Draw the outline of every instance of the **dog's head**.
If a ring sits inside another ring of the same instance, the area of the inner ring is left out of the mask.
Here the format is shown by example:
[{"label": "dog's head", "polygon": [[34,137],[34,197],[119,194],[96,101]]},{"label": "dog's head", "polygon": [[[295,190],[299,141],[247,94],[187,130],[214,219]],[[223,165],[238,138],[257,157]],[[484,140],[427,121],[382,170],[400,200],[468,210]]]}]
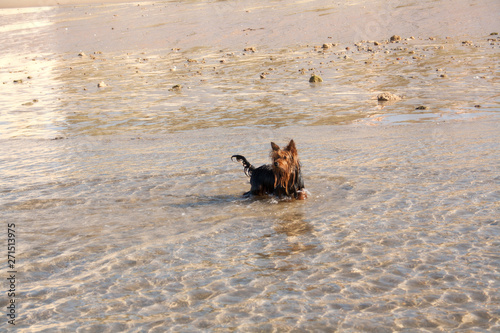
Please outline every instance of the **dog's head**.
[{"label": "dog's head", "polygon": [[291,173],[298,162],[298,156],[296,147],[293,138],[289,143],[284,149],[280,149],[278,145],[271,141],[271,146],[272,148],[270,156],[271,156],[273,169],[276,174],[285,175],[285,174],[289,175]]}]

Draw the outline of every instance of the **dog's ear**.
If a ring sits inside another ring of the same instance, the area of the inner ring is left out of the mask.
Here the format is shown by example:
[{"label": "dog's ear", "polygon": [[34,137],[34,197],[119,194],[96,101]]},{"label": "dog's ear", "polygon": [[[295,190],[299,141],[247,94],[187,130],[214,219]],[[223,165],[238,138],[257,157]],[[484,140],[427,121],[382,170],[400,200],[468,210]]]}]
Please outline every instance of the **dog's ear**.
[{"label": "dog's ear", "polygon": [[273,142],[271,142],[271,146],[273,151],[279,151],[280,149],[280,147]]},{"label": "dog's ear", "polygon": [[293,155],[297,154],[297,151],[293,138],[289,143],[285,150],[290,151]]}]

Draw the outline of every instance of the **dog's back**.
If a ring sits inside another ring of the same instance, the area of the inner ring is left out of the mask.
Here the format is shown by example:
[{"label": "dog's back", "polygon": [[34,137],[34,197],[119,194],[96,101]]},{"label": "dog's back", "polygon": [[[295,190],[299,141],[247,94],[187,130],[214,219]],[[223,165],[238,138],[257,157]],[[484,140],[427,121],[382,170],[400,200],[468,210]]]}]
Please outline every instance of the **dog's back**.
[{"label": "dog's back", "polygon": [[272,166],[268,164],[269,165],[263,165],[253,170],[251,175],[250,182],[251,186],[250,193],[254,195],[258,195],[273,194],[275,187],[275,175]]}]

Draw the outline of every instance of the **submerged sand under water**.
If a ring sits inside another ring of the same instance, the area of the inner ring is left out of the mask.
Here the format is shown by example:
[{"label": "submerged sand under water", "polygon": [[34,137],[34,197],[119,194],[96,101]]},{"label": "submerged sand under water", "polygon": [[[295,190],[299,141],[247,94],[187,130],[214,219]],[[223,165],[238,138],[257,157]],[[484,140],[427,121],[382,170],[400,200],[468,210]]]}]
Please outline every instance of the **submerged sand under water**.
[{"label": "submerged sand under water", "polygon": [[[107,136],[46,140],[15,140],[10,144],[9,159],[3,158],[2,214],[7,221],[16,221],[18,233],[19,269],[22,278],[18,327],[27,332],[60,329],[102,331],[165,331],[245,331],[298,330],[384,331],[427,330],[492,331],[498,328],[499,211],[498,126],[489,122],[474,121],[451,124],[407,125],[378,127],[356,126],[321,126],[308,133],[302,126],[276,130],[210,129],[141,137]],[[242,193],[250,187],[240,165],[230,161],[230,154],[243,153],[256,164],[267,162],[268,144],[249,143],[249,137],[258,137],[265,143],[282,136],[295,138],[303,165],[306,186],[312,195],[305,202],[243,199]]]},{"label": "submerged sand under water", "polygon": [[[497,2],[435,2],[408,3],[356,2],[328,5],[323,2],[275,3],[194,1],[14,9],[2,10],[5,21],[0,39],[3,46],[0,106],[0,210],[5,223],[15,223],[18,279],[16,329],[21,332],[78,331],[104,332],[221,331],[325,331],[358,332],[425,331],[487,332],[500,330],[499,268],[500,148],[498,78],[499,39],[495,32]],[[243,154],[255,165],[267,163],[271,140],[281,145],[291,138],[295,140],[303,166],[305,183],[312,196],[305,202],[242,198],[249,185],[240,165],[229,160],[232,154]],[[394,103],[379,103],[375,97],[385,91],[403,97]],[[321,75],[323,83],[309,84],[311,74]],[[395,43],[388,41],[394,33],[402,37]],[[0,305],[5,310],[9,298],[2,297]],[[5,320],[0,327],[11,328]]]}]

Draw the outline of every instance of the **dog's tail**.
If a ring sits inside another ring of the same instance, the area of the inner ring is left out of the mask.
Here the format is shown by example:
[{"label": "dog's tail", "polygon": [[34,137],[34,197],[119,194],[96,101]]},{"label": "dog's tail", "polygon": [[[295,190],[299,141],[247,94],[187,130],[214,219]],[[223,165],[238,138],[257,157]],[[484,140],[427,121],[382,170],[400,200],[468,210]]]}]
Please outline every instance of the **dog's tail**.
[{"label": "dog's tail", "polygon": [[244,171],[247,176],[251,176],[252,173],[255,169],[255,167],[249,163],[245,157],[241,155],[234,155],[231,157],[232,161],[234,157],[237,161],[242,163],[244,167]]}]

